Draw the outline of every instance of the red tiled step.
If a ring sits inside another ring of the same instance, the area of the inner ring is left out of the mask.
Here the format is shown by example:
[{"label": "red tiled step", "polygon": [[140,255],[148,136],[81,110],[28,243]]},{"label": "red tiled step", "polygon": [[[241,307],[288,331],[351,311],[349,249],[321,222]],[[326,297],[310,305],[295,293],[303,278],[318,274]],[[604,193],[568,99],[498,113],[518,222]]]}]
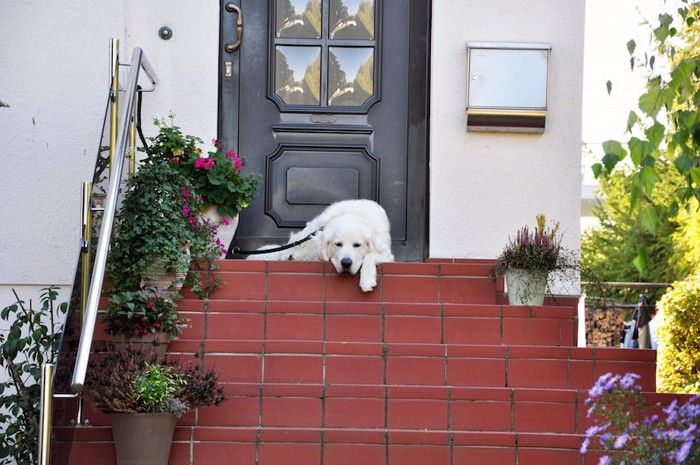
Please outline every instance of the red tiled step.
[{"label": "red tiled step", "polygon": [[313,302],[305,301],[283,302],[244,301],[215,299],[208,302],[192,299],[185,299],[179,302],[179,312],[190,319],[192,327],[183,332],[182,339],[195,340],[205,337],[216,339],[249,339],[314,340],[358,342],[454,343],[458,344],[574,346],[576,339],[577,314],[571,307],[557,306],[528,307],[488,304],[458,304],[371,302]]},{"label": "red tiled step", "polygon": [[600,375],[610,372],[620,374],[630,372],[640,374],[640,385],[647,391],[655,391],[655,351],[640,349],[553,347],[506,345],[494,346],[459,344],[358,343],[312,341],[210,340],[199,343],[188,341],[172,341],[170,348],[171,353],[195,354],[201,350],[207,364],[215,367],[221,372],[223,381],[239,383],[293,383],[419,385],[469,387],[518,387],[564,389],[589,389]]},{"label": "red tiled step", "polygon": [[[178,420],[170,465],[193,463],[262,465],[280,463],[328,463],[385,463],[380,457],[391,457],[388,463],[411,464],[440,463],[445,458],[452,458],[447,463],[501,463],[506,464],[571,463],[578,452],[584,432],[591,425],[585,415],[586,392],[573,390],[454,388],[386,386],[252,385],[230,384],[231,398],[221,407],[199,409]],[[75,444],[70,458],[63,456],[60,463],[79,465],[90,463],[114,464],[109,417],[87,407],[87,416],[94,426],[79,428],[57,428],[55,442],[59,453],[67,451],[66,443],[74,435]],[[665,394],[645,394],[646,406],[665,405],[684,396]]]},{"label": "red tiled step", "polygon": [[496,303],[497,291],[502,288],[498,280],[492,280],[489,275],[493,261],[453,263],[389,263],[378,266],[378,285],[373,292],[363,293],[359,288],[359,276],[338,275],[331,264],[323,262],[307,262],[235,260],[220,260],[218,275],[228,284],[217,291],[213,298],[228,300],[339,302],[454,303]]}]

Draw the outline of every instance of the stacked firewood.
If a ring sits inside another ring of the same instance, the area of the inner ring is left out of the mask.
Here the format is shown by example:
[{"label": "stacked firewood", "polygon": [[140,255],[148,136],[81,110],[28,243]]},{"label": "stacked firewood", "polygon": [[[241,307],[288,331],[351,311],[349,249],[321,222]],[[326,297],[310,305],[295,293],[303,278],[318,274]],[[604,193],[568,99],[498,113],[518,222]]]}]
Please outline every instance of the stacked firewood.
[{"label": "stacked firewood", "polygon": [[620,347],[622,335],[622,331],[624,327],[624,310],[613,308],[615,307],[604,307],[600,308],[586,308],[586,345],[589,347]]}]

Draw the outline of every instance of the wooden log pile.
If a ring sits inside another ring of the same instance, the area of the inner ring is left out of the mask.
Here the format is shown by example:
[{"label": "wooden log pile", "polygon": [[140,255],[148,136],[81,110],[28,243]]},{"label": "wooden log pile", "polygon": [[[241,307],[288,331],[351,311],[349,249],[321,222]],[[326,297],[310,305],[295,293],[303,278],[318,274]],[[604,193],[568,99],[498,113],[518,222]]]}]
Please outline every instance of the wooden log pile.
[{"label": "wooden log pile", "polygon": [[620,347],[625,318],[625,311],[612,307],[606,307],[600,308],[597,307],[593,308],[586,308],[586,345],[589,347]]}]

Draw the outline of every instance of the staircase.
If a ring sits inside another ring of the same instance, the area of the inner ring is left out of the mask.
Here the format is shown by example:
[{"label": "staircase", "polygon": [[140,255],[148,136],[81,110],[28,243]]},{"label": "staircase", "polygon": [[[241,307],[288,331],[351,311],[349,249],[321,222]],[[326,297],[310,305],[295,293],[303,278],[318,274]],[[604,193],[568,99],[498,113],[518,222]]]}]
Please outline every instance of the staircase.
[{"label": "staircase", "polygon": [[[432,260],[425,263],[385,263],[376,290],[362,294],[356,276],[337,275],[330,265],[318,262],[276,262],[229,260],[220,262],[220,273],[226,284],[207,302],[188,295],[180,304],[180,312],[191,319],[192,327],[170,345],[170,353],[184,357],[200,357],[219,372],[230,399],[218,408],[201,408],[179,420],[169,465],[511,465],[584,464],[578,448],[589,424],[584,403],[589,387],[605,372],[638,372],[644,391],[655,391],[655,351],[576,347],[577,322],[576,299],[564,298],[533,308],[504,305],[502,282],[489,280],[490,260]],[[69,464],[115,464],[108,416],[88,409],[92,427],[77,428]],[[64,447],[62,431],[56,433],[57,448]],[[597,463],[596,457],[587,454],[585,463]],[[648,401],[653,402],[662,395],[649,394]]]}]

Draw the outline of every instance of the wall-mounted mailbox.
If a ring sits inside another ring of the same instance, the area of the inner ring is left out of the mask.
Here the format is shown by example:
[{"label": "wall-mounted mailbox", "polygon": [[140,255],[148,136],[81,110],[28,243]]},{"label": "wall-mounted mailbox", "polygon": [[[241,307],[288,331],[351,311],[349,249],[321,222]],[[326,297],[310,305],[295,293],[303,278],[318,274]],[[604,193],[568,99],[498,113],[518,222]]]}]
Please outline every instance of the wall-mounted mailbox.
[{"label": "wall-mounted mailbox", "polygon": [[467,131],[474,131],[544,133],[547,108],[548,71],[551,45],[544,43],[518,43],[468,42],[467,47]]}]

